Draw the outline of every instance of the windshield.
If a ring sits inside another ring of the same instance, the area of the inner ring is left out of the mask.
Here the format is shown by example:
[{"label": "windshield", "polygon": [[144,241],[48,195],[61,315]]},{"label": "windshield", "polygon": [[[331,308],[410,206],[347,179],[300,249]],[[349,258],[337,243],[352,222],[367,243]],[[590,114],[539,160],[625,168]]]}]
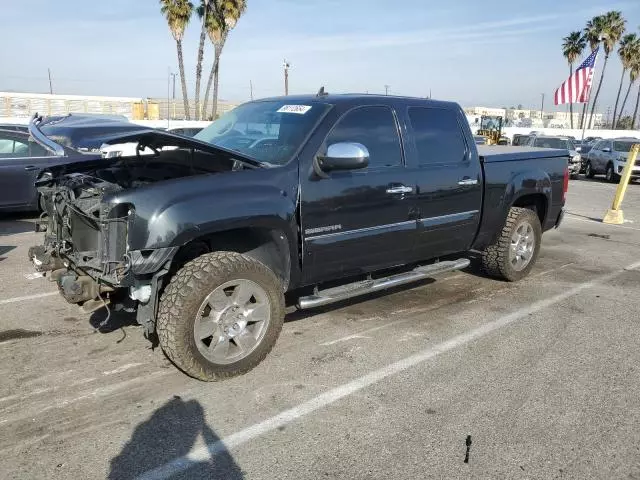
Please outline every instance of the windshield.
[{"label": "windshield", "polygon": [[571,140],[564,139],[558,138],[537,138],[535,145],[536,147],[547,148],[564,149],[571,150],[575,150],[575,146]]},{"label": "windshield", "polygon": [[309,102],[305,104],[289,102],[284,99],[276,101],[262,101],[245,103],[232,110],[195,135],[194,138],[230,150],[236,151],[257,161],[275,165],[282,165],[288,162],[301,145],[318,120],[330,106],[326,104]]},{"label": "windshield", "polygon": [[638,142],[630,141],[614,141],[614,150],[617,152],[621,152],[626,153],[630,152],[631,148],[634,144],[639,143],[640,145],[640,140],[636,141]]},{"label": "windshield", "polygon": [[486,130],[499,130],[502,126],[502,117],[481,117],[481,129]]}]

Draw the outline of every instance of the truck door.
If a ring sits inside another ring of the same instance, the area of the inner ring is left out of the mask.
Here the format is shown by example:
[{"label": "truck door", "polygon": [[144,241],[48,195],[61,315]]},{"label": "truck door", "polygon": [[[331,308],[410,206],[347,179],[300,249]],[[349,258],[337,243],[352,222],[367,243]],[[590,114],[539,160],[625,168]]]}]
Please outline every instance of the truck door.
[{"label": "truck door", "polygon": [[301,175],[301,214],[305,273],[306,281],[314,282],[366,272],[405,263],[411,255],[416,227],[416,218],[413,211],[415,193],[411,176],[405,167],[399,127],[393,110],[388,106],[364,106],[351,109],[339,119],[324,140],[318,153],[325,154],[329,146],[343,142],[356,142],[366,147],[370,159],[367,169],[329,172],[327,178]]},{"label": "truck door", "polygon": [[404,112],[409,133],[407,145],[407,166],[416,188],[415,203],[419,215],[416,251],[418,258],[427,259],[468,250],[476,235],[480,220],[483,191],[483,176],[475,145],[468,143],[463,128],[465,120],[461,113],[453,108],[424,106],[409,106]]}]

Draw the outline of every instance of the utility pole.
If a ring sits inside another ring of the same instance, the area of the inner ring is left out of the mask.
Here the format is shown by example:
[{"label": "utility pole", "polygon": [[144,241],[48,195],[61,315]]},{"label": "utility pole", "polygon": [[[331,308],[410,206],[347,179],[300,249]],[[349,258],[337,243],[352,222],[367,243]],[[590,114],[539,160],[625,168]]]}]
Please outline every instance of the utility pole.
[{"label": "utility pole", "polygon": [[172,77],[171,69],[172,68],[168,67],[167,89],[167,128],[171,127],[170,126],[170,102],[171,82],[171,75]]},{"label": "utility pole", "polygon": [[388,93],[390,86],[388,85],[384,85],[385,91],[385,95],[388,95]]},{"label": "utility pole", "polygon": [[48,69],[49,84],[50,88],[50,94],[53,94],[52,86],[51,71],[49,67]]},{"label": "utility pole", "polygon": [[[167,107],[171,106],[172,111],[171,116],[172,119],[174,119],[176,115],[175,107],[176,89],[176,78],[177,74],[175,73],[171,73],[169,70],[169,77],[172,82],[172,87],[171,104]],[[168,117],[169,115],[169,109],[168,111]]]},{"label": "utility pole", "polygon": [[286,96],[287,96],[289,91],[288,80],[288,72],[291,67],[291,64],[285,59],[283,63],[284,73],[285,97]]},{"label": "utility pole", "polygon": [[254,99],[253,95],[253,91],[252,80],[250,80],[250,99],[252,100]]}]

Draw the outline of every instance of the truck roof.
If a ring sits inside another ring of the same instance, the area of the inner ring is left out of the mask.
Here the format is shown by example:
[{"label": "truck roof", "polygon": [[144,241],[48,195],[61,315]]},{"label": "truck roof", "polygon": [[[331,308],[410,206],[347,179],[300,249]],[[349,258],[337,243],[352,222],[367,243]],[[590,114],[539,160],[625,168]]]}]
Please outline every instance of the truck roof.
[{"label": "truck roof", "polygon": [[371,94],[356,93],[329,94],[328,93],[321,95],[308,94],[302,95],[295,95],[271,97],[258,100],[254,102],[267,101],[279,101],[286,100],[293,104],[312,103],[321,103],[335,105],[344,103],[349,104],[359,103],[368,104],[376,103],[379,104],[395,104],[399,102],[410,102],[414,103],[417,101],[427,104],[425,106],[456,108],[460,108],[458,104],[454,102],[436,100],[418,97]]},{"label": "truck roof", "polygon": [[478,145],[477,149],[481,160],[486,163],[490,163],[508,161],[525,160],[541,158],[569,157],[569,151],[564,149],[558,149],[531,147],[509,146],[494,146]]}]

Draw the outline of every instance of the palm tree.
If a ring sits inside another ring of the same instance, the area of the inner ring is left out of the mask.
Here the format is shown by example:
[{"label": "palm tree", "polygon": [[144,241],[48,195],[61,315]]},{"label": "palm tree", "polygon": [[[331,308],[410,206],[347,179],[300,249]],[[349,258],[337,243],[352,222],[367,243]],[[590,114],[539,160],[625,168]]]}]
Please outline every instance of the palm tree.
[{"label": "palm tree", "polygon": [[176,43],[179,67],[182,86],[182,92],[186,119],[190,121],[190,114],[184,67],[182,45],[182,41],[186,27],[191,17],[194,6],[189,0],[160,0],[162,14],[165,16],[174,39]]},{"label": "palm tree", "polygon": [[[618,52],[623,68],[619,87],[613,113],[613,123],[612,128],[615,129],[617,124],[616,117],[618,110],[618,105],[625,75],[635,60],[636,51],[638,48],[638,38],[636,34],[631,33],[624,36],[620,42]],[[631,82],[627,91],[627,96],[631,87]],[[620,117],[624,107],[624,103],[620,111]],[[625,97],[625,103],[626,101],[626,95]]]},{"label": "palm tree", "polygon": [[[597,16],[592,18],[592,20],[588,21],[584,31],[584,39],[587,41],[592,52],[599,46],[601,39],[601,34],[603,27],[604,16]],[[585,126],[588,101],[583,104],[582,116],[580,126],[581,130]]]},{"label": "palm tree", "polygon": [[199,100],[200,94],[200,85],[202,74],[202,66],[207,30],[206,22],[211,0],[201,0],[201,3],[197,11],[202,23],[201,28],[198,51],[197,57],[196,70],[195,102],[196,110],[196,120],[200,120],[201,116],[204,112],[204,109],[201,109]]},{"label": "palm tree", "polygon": [[625,21],[620,11],[611,11],[599,17],[601,18],[597,22],[598,16],[588,23],[584,33],[588,36],[589,43],[591,43],[595,34],[599,34],[597,38],[603,42],[605,57],[599,83],[594,98],[592,105],[589,122],[589,128],[591,128],[593,117],[599,94],[603,81],[607,63],[610,54],[625,31]]},{"label": "palm tree", "polygon": [[[567,37],[564,37],[562,47],[564,56],[568,61],[570,73],[570,78],[573,74],[573,66],[576,60],[581,56],[586,44],[586,40],[580,31],[575,31],[570,33]],[[573,128],[573,103],[569,102],[570,116],[570,124],[572,130]]]},{"label": "palm tree", "polygon": [[628,99],[630,92],[635,83],[640,77],[640,61],[636,60],[631,65],[629,71],[629,84],[625,95],[622,104],[621,108],[618,114],[616,125],[618,126],[623,114],[624,108]]},{"label": "palm tree", "polygon": [[[208,18],[206,20],[207,32],[210,40],[214,46],[214,61],[210,73],[203,104],[203,110],[207,108],[209,94],[213,83],[212,119],[216,118],[217,111],[218,95],[219,67],[221,55],[230,31],[235,27],[239,19],[245,11],[246,7],[246,0],[209,0],[210,2]],[[199,15],[204,16],[204,8],[202,4],[198,10]]]},{"label": "palm tree", "polygon": [[[635,127],[635,122],[637,117],[640,104],[640,86],[638,90],[637,98],[633,115],[632,114],[631,127],[632,131]],[[638,57],[637,55],[636,60],[632,65],[631,69],[632,75],[635,71],[635,79],[640,78],[640,52],[638,52]]]}]

